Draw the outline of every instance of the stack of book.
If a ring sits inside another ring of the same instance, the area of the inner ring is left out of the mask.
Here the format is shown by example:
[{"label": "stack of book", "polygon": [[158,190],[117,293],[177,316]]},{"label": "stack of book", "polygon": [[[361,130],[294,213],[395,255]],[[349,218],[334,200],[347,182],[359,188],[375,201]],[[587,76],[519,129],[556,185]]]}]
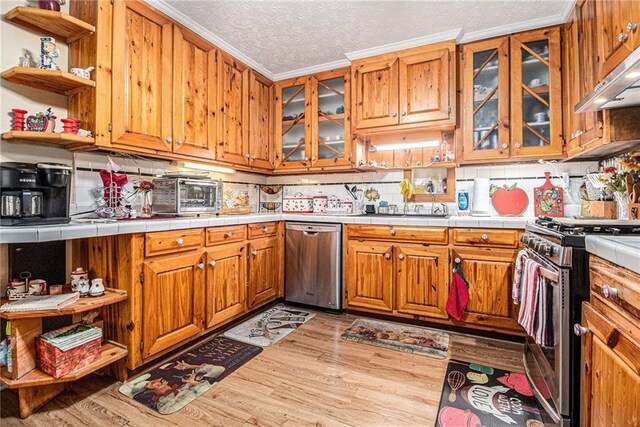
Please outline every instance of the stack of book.
[{"label": "stack of book", "polygon": [[59,378],[75,370],[85,366],[99,359],[101,354],[102,329],[86,325],[75,324],[45,333],[36,339],[36,350],[39,368],[54,377]]}]

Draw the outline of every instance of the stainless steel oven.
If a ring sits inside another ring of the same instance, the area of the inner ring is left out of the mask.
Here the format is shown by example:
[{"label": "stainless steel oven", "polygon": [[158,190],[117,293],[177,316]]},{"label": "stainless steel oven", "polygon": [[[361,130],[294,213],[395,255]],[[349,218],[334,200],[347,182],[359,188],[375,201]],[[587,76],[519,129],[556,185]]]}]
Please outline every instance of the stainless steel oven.
[{"label": "stainless steel oven", "polygon": [[216,181],[208,179],[193,179],[178,177],[160,178],[153,181],[154,184],[152,210],[154,214],[179,215],[214,214],[220,213],[222,210],[223,185],[221,181]]}]

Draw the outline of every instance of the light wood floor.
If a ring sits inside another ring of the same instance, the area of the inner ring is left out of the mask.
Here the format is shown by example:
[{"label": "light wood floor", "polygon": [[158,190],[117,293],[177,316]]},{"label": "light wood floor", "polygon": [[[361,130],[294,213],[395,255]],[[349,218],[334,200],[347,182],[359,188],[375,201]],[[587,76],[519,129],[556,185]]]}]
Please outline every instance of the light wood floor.
[{"label": "light wood floor", "polygon": [[[275,345],[267,348],[260,354],[182,410],[169,416],[161,416],[117,392],[120,384],[108,378],[93,375],[71,384],[69,389],[24,421],[18,419],[16,399],[11,392],[2,392],[0,425],[5,426],[23,425],[30,426],[152,426],[169,425],[192,426],[202,425],[239,426],[245,425],[268,426],[429,426],[434,424],[447,361],[403,353],[339,339],[340,335],[356,317],[319,313],[316,317]],[[449,357],[522,372],[521,345],[511,343],[451,334]]]}]

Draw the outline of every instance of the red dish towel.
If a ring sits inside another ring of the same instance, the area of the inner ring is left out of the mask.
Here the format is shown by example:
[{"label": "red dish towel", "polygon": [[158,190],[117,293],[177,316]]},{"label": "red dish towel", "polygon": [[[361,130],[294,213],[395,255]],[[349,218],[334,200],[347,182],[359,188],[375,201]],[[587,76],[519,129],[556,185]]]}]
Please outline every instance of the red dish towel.
[{"label": "red dish towel", "polygon": [[463,317],[469,298],[468,285],[464,278],[458,273],[457,269],[454,269],[452,280],[449,291],[449,295],[446,307],[447,313],[456,320],[461,321]]}]

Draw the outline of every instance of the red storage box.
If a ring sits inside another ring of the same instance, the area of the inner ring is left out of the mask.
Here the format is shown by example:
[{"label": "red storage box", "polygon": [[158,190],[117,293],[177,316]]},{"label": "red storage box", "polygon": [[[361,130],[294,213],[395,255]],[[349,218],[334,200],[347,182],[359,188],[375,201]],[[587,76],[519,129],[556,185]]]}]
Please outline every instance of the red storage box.
[{"label": "red storage box", "polygon": [[[86,366],[97,360],[101,357],[101,343],[102,339],[101,335],[70,349],[63,351],[50,342],[40,337],[36,339],[36,352],[38,368],[50,375],[56,378],[62,377],[69,373]],[[63,327],[60,331],[67,329]]]}]

